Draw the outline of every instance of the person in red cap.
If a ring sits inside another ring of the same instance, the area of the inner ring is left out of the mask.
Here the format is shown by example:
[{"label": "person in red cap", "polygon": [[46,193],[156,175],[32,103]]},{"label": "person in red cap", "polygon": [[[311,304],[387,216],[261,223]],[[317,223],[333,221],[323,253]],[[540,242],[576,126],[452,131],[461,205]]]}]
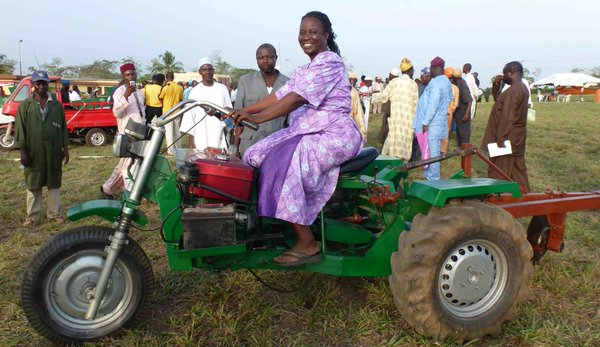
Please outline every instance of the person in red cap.
[{"label": "person in red cap", "polygon": [[[446,116],[449,105],[453,98],[452,91],[449,79],[444,74],[444,61],[441,57],[436,57],[431,61],[430,71],[432,79],[427,86],[419,99],[417,106],[416,114],[413,125],[416,134],[425,134],[428,142],[430,157],[435,157],[440,155],[441,149],[441,141],[447,136],[448,132],[446,121]],[[440,163],[436,162],[429,165],[425,170],[423,177],[428,180],[440,180]]]},{"label": "person in red cap", "polygon": [[[114,104],[113,105],[113,113],[117,120],[117,130],[119,134],[123,134],[127,123],[131,119],[138,123],[145,124],[145,118],[144,108],[145,102],[143,91],[137,88],[136,84],[137,74],[134,64],[128,63],[122,65],[120,69],[123,79],[119,86],[115,91],[113,95]],[[127,187],[128,179],[127,170],[131,163],[131,158],[121,158],[108,180],[100,187],[100,191],[104,199],[114,199],[114,192],[118,189],[122,189]]]}]

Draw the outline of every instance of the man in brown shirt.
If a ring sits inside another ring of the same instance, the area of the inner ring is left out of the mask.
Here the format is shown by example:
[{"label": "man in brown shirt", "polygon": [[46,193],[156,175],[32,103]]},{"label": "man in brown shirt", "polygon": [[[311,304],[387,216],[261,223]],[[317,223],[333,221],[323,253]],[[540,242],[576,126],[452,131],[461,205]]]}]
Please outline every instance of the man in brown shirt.
[{"label": "man in brown shirt", "polygon": [[[487,149],[488,143],[496,143],[500,147],[504,147],[505,140],[509,140],[512,148],[512,154],[490,158],[492,162],[528,192],[529,186],[525,157],[526,138],[527,132],[526,128],[529,92],[522,81],[523,69],[521,63],[514,61],[505,65],[503,72],[503,81],[511,87],[498,96],[492,108],[482,142],[482,148]],[[487,174],[491,178],[503,178],[494,170],[490,167]]]}]

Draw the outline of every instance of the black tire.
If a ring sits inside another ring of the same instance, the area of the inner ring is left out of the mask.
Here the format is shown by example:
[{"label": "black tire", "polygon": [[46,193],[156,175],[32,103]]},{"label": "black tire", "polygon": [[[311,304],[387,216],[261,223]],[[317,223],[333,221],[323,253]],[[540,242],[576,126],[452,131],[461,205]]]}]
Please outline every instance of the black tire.
[{"label": "black tire", "polygon": [[106,131],[100,128],[91,128],[86,134],[86,144],[97,147],[104,146],[108,141],[108,136]]},{"label": "black tire", "polygon": [[110,280],[111,281],[95,320],[90,321],[83,318],[87,309],[89,300],[86,295],[95,285],[100,274],[105,257],[104,248],[110,244],[108,237],[114,232],[110,228],[95,226],[85,226],[69,230],[55,236],[37,251],[24,274],[21,291],[21,303],[25,314],[31,326],[42,336],[52,341],[62,343],[80,343],[94,341],[120,332],[135,325],[140,317],[139,313],[146,300],[146,296],[151,294],[154,286],[154,278],[150,262],[144,251],[134,240],[130,239],[120,252]]},{"label": "black tire", "polygon": [[448,337],[461,341],[500,333],[502,323],[516,318],[516,305],[526,298],[533,268],[531,263],[532,249],[527,239],[525,230],[511,215],[497,206],[476,201],[454,201],[442,208],[434,208],[426,215],[419,215],[414,218],[411,230],[403,232],[399,239],[399,249],[391,257],[392,272],[389,281],[395,304],[409,324],[419,333],[441,341]]},{"label": "black tire", "polygon": [[0,147],[6,150],[10,150],[14,148],[15,144],[15,140],[14,133],[10,134],[7,133],[7,129],[6,128],[2,128],[1,130],[0,128]]}]

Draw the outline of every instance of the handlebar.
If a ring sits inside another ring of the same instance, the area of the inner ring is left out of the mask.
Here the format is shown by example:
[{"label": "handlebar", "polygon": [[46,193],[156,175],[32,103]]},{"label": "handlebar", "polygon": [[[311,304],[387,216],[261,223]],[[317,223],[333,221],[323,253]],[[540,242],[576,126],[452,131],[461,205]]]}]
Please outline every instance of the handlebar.
[{"label": "handlebar", "polygon": [[[221,119],[223,115],[230,113],[233,109],[226,107],[222,107],[210,102],[205,101],[185,100],[179,103],[167,112],[161,116],[152,120],[152,125],[159,127],[161,127],[173,121],[188,111],[196,107],[202,107],[207,115],[215,116]],[[259,126],[255,123],[242,119],[241,124],[253,130],[258,130]]]}]

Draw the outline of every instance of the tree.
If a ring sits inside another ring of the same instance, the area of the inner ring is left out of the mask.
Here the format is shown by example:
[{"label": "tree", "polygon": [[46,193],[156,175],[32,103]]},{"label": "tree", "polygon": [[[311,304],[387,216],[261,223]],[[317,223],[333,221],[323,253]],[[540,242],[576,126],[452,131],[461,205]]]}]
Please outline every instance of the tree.
[{"label": "tree", "polygon": [[0,74],[11,74],[14,70],[17,63],[15,60],[10,59],[9,60],[5,54],[0,54]]},{"label": "tree", "polygon": [[247,68],[232,68],[229,74],[231,78],[232,82],[232,83],[237,84],[239,80],[239,78],[243,75],[257,71],[258,70]]},{"label": "tree", "polygon": [[584,73],[585,70],[581,68],[574,68],[569,72],[574,73]]},{"label": "tree", "polygon": [[80,66],[63,66],[63,62],[61,58],[55,57],[48,63],[42,64],[41,67],[42,70],[46,70],[50,75],[54,75],[65,78],[75,78],[79,76],[80,70]]},{"label": "tree", "polygon": [[530,72],[528,68],[524,68],[523,71],[523,78],[527,80],[529,83],[530,84],[534,82],[534,79],[531,75],[530,77]]},{"label": "tree", "polygon": [[158,58],[155,58],[150,61],[151,64],[150,69],[152,74],[160,73],[173,72],[184,72],[184,68],[182,63],[177,61],[174,55],[169,51],[165,51],[165,53],[158,56]]},{"label": "tree", "polygon": [[222,51],[218,50],[211,55],[211,61],[212,59],[214,69],[216,74],[230,75],[231,72],[233,68],[233,66],[225,61],[221,56],[221,52]]},{"label": "tree", "polygon": [[121,75],[116,70],[120,61],[103,59],[104,60],[96,60],[92,63],[88,65],[84,65],[80,67],[79,78],[102,79],[119,79]]}]

